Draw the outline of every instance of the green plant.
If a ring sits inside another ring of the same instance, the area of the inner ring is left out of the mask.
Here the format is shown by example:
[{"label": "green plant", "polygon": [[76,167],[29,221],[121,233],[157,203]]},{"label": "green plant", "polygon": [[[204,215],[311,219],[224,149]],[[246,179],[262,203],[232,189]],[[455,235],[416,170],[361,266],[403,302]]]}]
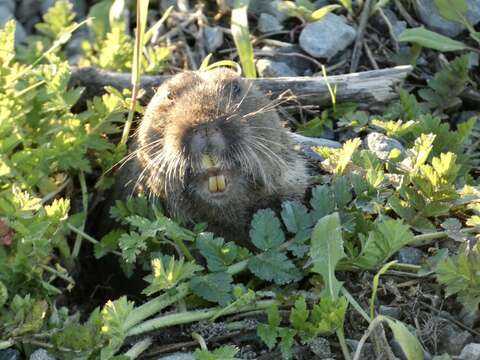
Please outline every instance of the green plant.
[{"label": "green plant", "polygon": [[468,311],[473,312],[477,311],[480,301],[480,274],[477,272],[480,264],[480,256],[478,246],[471,249],[464,246],[460,249],[459,255],[453,256],[449,256],[437,264],[435,271],[436,276],[439,283],[446,286],[446,292],[447,296],[456,295],[458,300],[465,306]]},{"label": "green plant", "polygon": [[251,78],[257,77],[254,59],[253,47],[251,43],[248,24],[247,11],[249,0],[236,0],[234,8],[231,15],[231,28],[232,34],[238,54],[243,70],[245,76]]},{"label": "green plant", "polygon": [[319,9],[315,10],[313,4],[308,0],[297,0],[293,1],[283,1],[278,4],[277,9],[289,17],[298,17],[310,22],[319,20],[326,15],[331,12],[342,7],[339,5],[328,5],[324,6]]}]

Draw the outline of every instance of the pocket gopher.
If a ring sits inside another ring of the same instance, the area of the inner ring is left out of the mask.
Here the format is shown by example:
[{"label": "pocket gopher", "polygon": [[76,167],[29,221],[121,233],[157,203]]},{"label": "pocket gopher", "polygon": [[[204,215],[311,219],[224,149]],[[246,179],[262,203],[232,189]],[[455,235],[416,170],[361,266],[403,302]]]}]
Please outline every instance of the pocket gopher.
[{"label": "pocket gopher", "polygon": [[283,126],[276,109],[279,100],[270,100],[248,80],[240,77],[233,71],[222,67],[214,70],[184,72],[176,75],[161,85],[148,105],[135,135],[134,155],[128,176],[136,188],[141,188],[148,195],[161,200],[171,217],[182,221],[207,222],[211,231],[243,245],[248,245],[248,229],[252,213],[261,208],[277,208],[283,201],[303,198],[308,181],[307,161],[296,151],[289,131]]}]

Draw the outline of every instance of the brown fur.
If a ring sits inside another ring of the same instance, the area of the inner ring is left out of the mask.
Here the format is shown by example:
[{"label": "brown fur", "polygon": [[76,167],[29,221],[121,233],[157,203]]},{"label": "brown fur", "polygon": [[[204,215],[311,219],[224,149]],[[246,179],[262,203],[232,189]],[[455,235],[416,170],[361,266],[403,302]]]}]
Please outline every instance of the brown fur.
[{"label": "brown fur", "polygon": [[[141,187],[149,195],[162,201],[172,217],[185,221],[208,222],[211,230],[228,239],[247,244],[248,238],[248,226],[252,213],[260,208],[277,207],[284,199],[302,199],[308,182],[306,162],[294,149],[288,131],[282,125],[275,108],[276,101],[270,101],[250,82],[241,78],[231,70],[218,69],[207,72],[185,72],[175,76],[163,84],[149,103],[136,135],[134,146],[136,154],[128,168],[128,176],[136,188]],[[218,172],[224,174],[227,180],[227,187],[225,193],[212,195],[205,185],[209,175],[201,167],[201,155],[192,150],[193,129],[206,125],[219,129],[220,139],[209,151],[220,162]]]}]

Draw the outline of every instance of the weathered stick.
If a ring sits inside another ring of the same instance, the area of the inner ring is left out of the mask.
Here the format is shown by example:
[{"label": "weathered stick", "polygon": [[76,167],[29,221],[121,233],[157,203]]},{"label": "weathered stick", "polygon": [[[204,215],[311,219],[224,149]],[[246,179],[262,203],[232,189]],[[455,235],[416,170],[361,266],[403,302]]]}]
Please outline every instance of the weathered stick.
[{"label": "weathered stick", "polygon": [[[409,66],[398,66],[398,67],[341,75],[330,76],[327,80],[331,87],[337,89],[336,102],[347,102],[351,101],[370,104],[379,103],[385,103],[399,97],[395,89],[406,77],[413,68]],[[286,91],[290,91],[301,105],[331,105],[331,97],[324,77],[282,77],[280,78],[267,78],[251,80],[265,93],[274,98]],[[111,86],[118,89],[131,88],[130,74],[117,73],[100,70],[95,68],[89,67],[85,68],[73,68],[70,85],[85,87],[80,103],[84,103],[88,99],[105,92],[104,87]],[[170,76],[142,76],[141,88],[145,90],[147,99],[151,97],[156,87],[157,87]]]}]

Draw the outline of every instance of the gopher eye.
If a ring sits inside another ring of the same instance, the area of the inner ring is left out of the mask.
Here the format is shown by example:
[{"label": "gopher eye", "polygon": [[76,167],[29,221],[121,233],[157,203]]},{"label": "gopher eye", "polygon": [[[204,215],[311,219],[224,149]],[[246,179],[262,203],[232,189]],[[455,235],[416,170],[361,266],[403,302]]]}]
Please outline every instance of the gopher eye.
[{"label": "gopher eye", "polygon": [[232,97],[238,97],[242,92],[242,87],[238,80],[233,80],[230,84],[230,90]]},{"label": "gopher eye", "polygon": [[174,95],[171,91],[167,89],[166,92],[165,97],[170,100],[173,100],[174,99]]}]

